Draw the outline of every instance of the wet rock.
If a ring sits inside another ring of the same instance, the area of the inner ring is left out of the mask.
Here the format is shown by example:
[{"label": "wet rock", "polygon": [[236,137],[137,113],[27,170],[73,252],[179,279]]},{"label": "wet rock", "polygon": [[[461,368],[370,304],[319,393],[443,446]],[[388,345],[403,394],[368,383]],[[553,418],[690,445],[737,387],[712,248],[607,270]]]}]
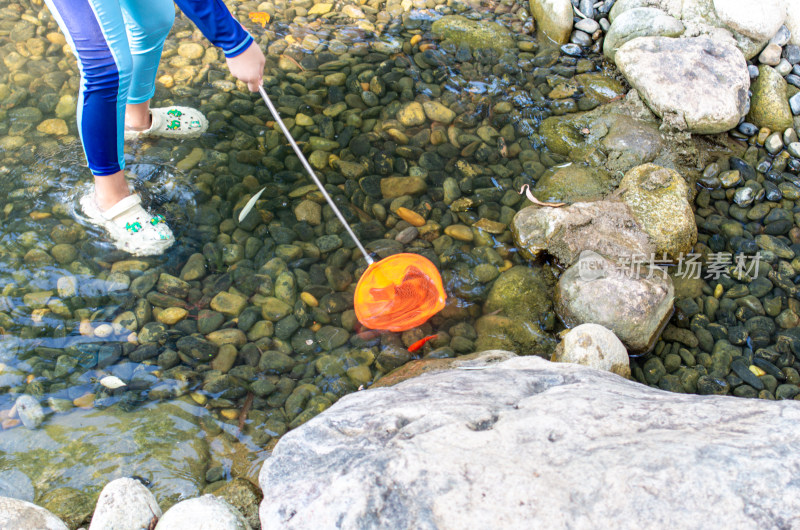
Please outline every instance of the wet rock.
[{"label": "wet rock", "polygon": [[0,525],[5,528],[14,529],[68,530],[69,527],[57,517],[47,510],[28,502],[16,499],[5,497],[0,497]]},{"label": "wet rock", "polygon": [[573,20],[573,15],[572,6],[569,0],[530,0],[530,11],[536,21],[538,31],[541,35],[558,44],[563,44],[567,43],[572,30]]},{"label": "wet rock", "polygon": [[258,516],[258,507],[263,497],[259,489],[248,480],[241,478],[236,478],[227,482],[221,487],[213,492],[214,496],[219,498],[225,501],[238,510],[245,518],[252,528],[259,528],[260,524]]},{"label": "wet rock", "polygon": [[[746,110],[749,81],[746,62],[740,51],[726,41],[715,41],[707,37],[676,39],[665,37],[640,37],[624,44],[617,51],[615,58],[617,65],[626,78],[638,91],[651,110],[666,122],[680,129],[703,134],[723,132],[735,127]],[[703,70],[697,70],[697,64],[704,64]]]},{"label": "wet rock", "polygon": [[27,394],[23,394],[16,399],[15,404],[17,415],[27,429],[35,429],[39,427],[44,420],[44,411],[36,398]]},{"label": "wet rock", "polygon": [[406,195],[417,195],[426,191],[427,187],[425,180],[419,177],[390,177],[381,179],[380,184],[381,193],[385,199],[392,199]]},{"label": "wet rock", "polygon": [[608,371],[626,377],[630,377],[630,369],[627,350],[620,340],[609,330],[601,325],[593,324],[582,324],[570,330],[556,348],[552,361],[580,364],[594,369]]},{"label": "wet rock", "polygon": [[234,317],[238,316],[243,311],[247,304],[247,299],[240,295],[223,291],[217,294],[211,301],[210,305],[211,309],[220,313]]},{"label": "wet rock", "polygon": [[426,116],[422,105],[417,102],[410,102],[400,108],[397,113],[397,119],[406,127],[412,127],[421,125],[425,122]]},{"label": "wet rock", "polygon": [[95,508],[89,530],[101,530],[109,528],[132,529],[147,528],[161,517],[162,512],[154,496],[140,481],[130,478],[119,478],[108,483],[101,492]]},{"label": "wet rock", "polygon": [[571,164],[549,170],[537,181],[533,191],[534,196],[541,201],[552,202],[567,202],[569,203],[597,199],[608,193],[612,186],[611,178],[606,172],[598,168],[592,168],[575,164]]},{"label": "wet rock", "polygon": [[673,286],[670,278],[657,273],[650,278],[619,266],[595,253],[587,252],[560,277],[556,294],[556,309],[560,317],[568,327],[586,323],[594,323],[602,325],[613,331],[632,353],[646,352],[652,347],[672,312]]},{"label": "wet rock", "polygon": [[516,46],[510,31],[500,24],[484,20],[471,20],[459,15],[445,15],[431,25],[431,30],[458,45],[465,44],[474,49],[490,48],[502,53]]},{"label": "wet rock", "polygon": [[654,244],[656,253],[660,256],[664,254],[677,258],[680,254],[690,252],[697,240],[697,229],[692,208],[688,201],[689,189],[682,177],[676,171],[652,164],[646,164],[632,169],[625,175],[620,183],[620,188],[626,190],[622,195],[622,199],[630,208],[637,223],[647,233]]},{"label": "wet rock", "polygon": [[750,105],[750,111],[747,116],[747,121],[752,123],[759,127],[766,127],[775,131],[781,131],[793,126],[792,112],[787,101],[787,84],[782,76],[771,67],[766,65],[759,65],[759,74],[752,86],[752,95]]},{"label": "wet rock", "polygon": [[224,500],[213,495],[203,495],[203,496],[182,501],[172,507],[164,514],[154,529],[159,530],[179,530],[187,528],[201,528],[208,525],[209,521],[213,521],[214,527],[220,530],[250,530],[251,528],[247,521],[237,509]]},{"label": "wet rock", "polygon": [[[469,370],[451,370],[425,374],[389,388],[359,392],[346,396],[312,421],[284,436],[262,468],[259,480],[264,496],[260,510],[262,527],[336,527],[347,528],[407,526],[453,528],[492,526],[502,516],[532,528],[558,524],[568,512],[572,520],[583,519],[610,526],[620,518],[644,526],[656,519],[674,527],[684,527],[687,514],[694,520],[718,520],[727,527],[750,526],[754,518],[766,526],[779,525],[799,510],[798,495],[774,495],[798,488],[785,470],[786,458],[796,458],[798,447],[793,433],[800,414],[793,403],[682,396],[646,388],[613,375],[570,364],[551,363],[531,357],[519,357]],[[596,492],[607,491],[610,470],[620,470],[611,483],[625,484],[626,495],[600,494],[603,502],[575,503],[568,493],[585,486]],[[507,496],[509,482],[539,501],[535,510]],[[391,496],[393,511],[376,511],[363,504],[363,499]],[[668,473],[651,474],[652,454],[667,455]],[[695,479],[677,488],[674,476],[682,476],[688,468]],[[705,455],[724,449],[729,457],[710,460]],[[425,488],[411,496],[397,494],[415,487]],[[748,500],[755,495],[762,501],[754,510]],[[503,470],[496,475],[481,473],[482,469]],[[464,401],[464,388],[470,388],[468,403]],[[453,435],[462,442],[453,448]],[[750,469],[743,479],[739,469]],[[642,488],[629,488],[633,481]]]}]

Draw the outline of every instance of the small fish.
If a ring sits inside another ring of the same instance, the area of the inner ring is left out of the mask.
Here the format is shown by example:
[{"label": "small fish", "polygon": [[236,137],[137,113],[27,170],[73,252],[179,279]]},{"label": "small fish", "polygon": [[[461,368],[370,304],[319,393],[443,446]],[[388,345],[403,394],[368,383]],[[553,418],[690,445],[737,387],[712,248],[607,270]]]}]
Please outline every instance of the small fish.
[{"label": "small fish", "polygon": [[528,200],[534,204],[539,206],[554,207],[558,207],[563,206],[567,203],[552,203],[539,201],[532,193],[528,184],[524,184],[521,188],[519,194],[525,194]]},{"label": "small fish", "polygon": [[425,343],[438,337],[438,333],[437,335],[433,335],[425,337],[417,341],[408,347],[408,351],[412,353],[422,348]]},{"label": "small fish", "polygon": [[250,198],[241,211],[237,220],[241,223],[247,215],[250,212],[261,195],[266,189],[266,187],[264,187],[252,197]]},{"label": "small fish", "polygon": [[251,12],[247,15],[251,21],[255,23],[261,24],[262,28],[266,26],[266,23],[270,21],[270,15],[265,12]]},{"label": "small fish", "polygon": [[100,384],[105,387],[112,390],[126,386],[124,382],[116,376],[110,375],[111,376],[106,376],[99,380]]}]

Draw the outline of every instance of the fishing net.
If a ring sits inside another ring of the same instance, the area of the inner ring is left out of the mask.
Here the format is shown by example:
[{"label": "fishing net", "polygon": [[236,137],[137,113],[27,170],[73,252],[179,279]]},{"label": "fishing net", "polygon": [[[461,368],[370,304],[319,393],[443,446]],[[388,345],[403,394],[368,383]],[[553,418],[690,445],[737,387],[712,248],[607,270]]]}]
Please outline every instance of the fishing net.
[{"label": "fishing net", "polygon": [[404,331],[422,324],[445,306],[446,296],[440,274],[433,263],[422,255],[401,253],[390,256],[370,265],[362,276],[357,285],[354,300],[354,306],[357,318],[365,326],[372,329],[384,329],[392,331]]}]

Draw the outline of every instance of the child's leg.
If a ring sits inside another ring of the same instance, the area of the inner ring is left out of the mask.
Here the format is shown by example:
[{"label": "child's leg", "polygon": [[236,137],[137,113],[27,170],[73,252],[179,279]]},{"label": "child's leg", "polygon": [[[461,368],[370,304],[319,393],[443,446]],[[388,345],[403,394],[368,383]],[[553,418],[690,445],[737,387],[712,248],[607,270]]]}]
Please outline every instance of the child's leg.
[{"label": "child's leg", "polygon": [[81,73],[81,80],[77,113],[78,128],[90,170],[95,176],[97,201],[101,208],[108,208],[129,194],[122,170],[124,165],[123,139],[125,110],[132,69],[131,57],[124,23],[118,0],[45,0],[77,58]]},{"label": "child's leg", "polygon": [[126,126],[131,129],[147,129],[150,125],[149,102],[155,92],[155,81],[164,43],[174,21],[175,6],[171,0],[119,0],[126,24],[132,57],[133,70],[130,90],[128,94],[126,117]]}]

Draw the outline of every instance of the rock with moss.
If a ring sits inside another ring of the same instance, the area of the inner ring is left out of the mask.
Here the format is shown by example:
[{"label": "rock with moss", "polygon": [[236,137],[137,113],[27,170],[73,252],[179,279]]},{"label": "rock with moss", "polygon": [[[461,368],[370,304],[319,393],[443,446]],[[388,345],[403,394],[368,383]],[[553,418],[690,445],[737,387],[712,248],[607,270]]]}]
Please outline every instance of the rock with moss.
[{"label": "rock with moss", "polygon": [[750,111],[747,116],[747,120],[759,127],[765,127],[775,131],[781,132],[793,126],[793,118],[787,96],[787,84],[784,78],[773,68],[767,65],[759,65],[759,74],[752,86],[752,96],[750,106]]},{"label": "rock with moss", "polygon": [[604,169],[575,164],[570,164],[550,169],[545,172],[536,184],[532,192],[540,201],[561,202],[571,203],[599,198],[613,190],[613,181]]},{"label": "rock with moss", "polygon": [[620,190],[624,190],[621,197],[631,210],[636,221],[649,236],[659,257],[665,255],[669,258],[677,259],[680,255],[690,252],[697,240],[697,229],[692,209],[689,201],[690,191],[684,179],[674,170],[651,164],[645,164],[631,169],[620,182]]},{"label": "rock with moss", "polygon": [[568,42],[572,30],[573,20],[573,14],[571,0],[530,0],[530,9],[537,25],[537,33],[540,39],[544,37],[549,40],[558,44],[564,44]]},{"label": "rock with moss", "polygon": [[511,32],[499,24],[482,20],[471,20],[459,15],[446,15],[432,24],[431,30],[458,45],[465,44],[474,49],[490,48],[502,53],[516,46]]},{"label": "rock with moss", "polygon": [[[152,402],[134,412],[127,412],[116,406],[98,410],[71,409],[67,412],[55,414],[37,430],[17,429],[6,431],[0,439],[0,452],[6,455],[15,468],[32,478],[34,487],[37,491],[47,491],[65,487],[74,488],[94,499],[108,481],[118,477],[139,475],[146,466],[148,478],[153,482],[153,493],[160,498],[162,504],[168,506],[180,499],[198,495],[205,482],[205,470],[208,457],[208,444],[196,434],[200,428],[199,418],[210,413],[187,399],[170,402]],[[0,474],[5,472],[4,463],[0,460]],[[75,431],[74,425],[82,425],[81,431]]]}]

